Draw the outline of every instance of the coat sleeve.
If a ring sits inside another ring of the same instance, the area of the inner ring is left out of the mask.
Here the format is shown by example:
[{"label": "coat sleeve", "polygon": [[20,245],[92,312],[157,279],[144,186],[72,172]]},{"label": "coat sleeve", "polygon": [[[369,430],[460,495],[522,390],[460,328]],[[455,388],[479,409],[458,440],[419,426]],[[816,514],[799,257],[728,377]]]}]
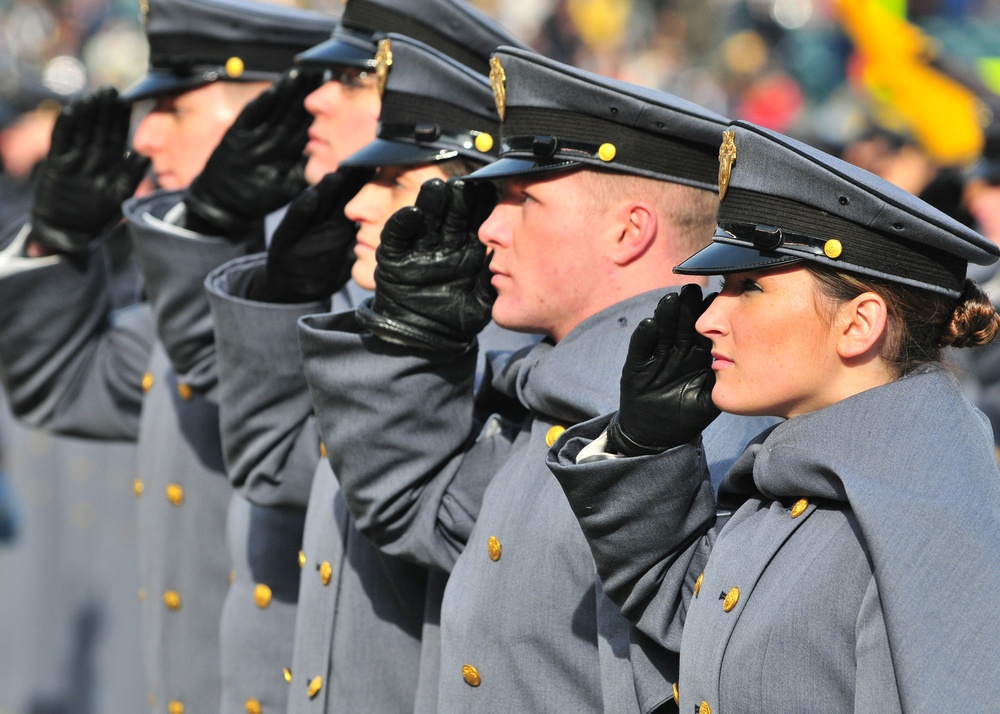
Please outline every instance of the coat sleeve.
[{"label": "coat sleeve", "polygon": [[495,417],[478,427],[474,413],[474,387],[476,367],[476,346],[458,356],[416,354],[361,332],[351,311],[332,315],[312,316],[300,321],[300,342],[313,402],[330,461],[360,531],[386,552],[434,569],[449,571],[466,543],[479,512],[484,490],[509,450],[513,431],[505,420]]},{"label": "coat sleeve", "polygon": [[180,380],[212,401],[216,399],[217,374],[214,332],[209,304],[203,282],[211,271],[230,259],[246,255],[251,240],[237,241],[197,234],[170,223],[170,216],[182,214],[181,192],[158,192],[147,196],[126,201],[123,208],[155,320],[157,333]]},{"label": "coat sleeve", "polygon": [[588,541],[606,594],[618,605],[624,616],[662,647],[679,652],[684,619],[696,579],[708,559],[715,534],[716,505],[701,443],[680,446],[657,455],[626,458],[590,458],[580,455],[584,448],[601,439],[611,417],[605,416],[571,427],[554,445],[547,458],[547,464],[560,483]]},{"label": "coat sleeve", "polygon": [[259,302],[249,298],[252,287],[264,269],[266,255],[260,254],[230,261],[211,273],[205,283],[213,316],[219,378],[218,391],[222,440],[228,475],[233,486],[252,502],[261,506],[289,506],[305,508],[317,463],[321,457],[320,439],[303,370],[297,331],[297,318],[323,310],[322,303],[278,304]]},{"label": "coat sleeve", "polygon": [[143,302],[112,311],[110,294],[111,282],[101,240],[95,241],[86,254],[78,257],[26,258],[23,252],[29,229],[26,225],[0,255],[0,374],[14,413],[29,424],[66,435],[106,439],[136,439],[143,393],[142,384],[154,341],[151,313]]}]

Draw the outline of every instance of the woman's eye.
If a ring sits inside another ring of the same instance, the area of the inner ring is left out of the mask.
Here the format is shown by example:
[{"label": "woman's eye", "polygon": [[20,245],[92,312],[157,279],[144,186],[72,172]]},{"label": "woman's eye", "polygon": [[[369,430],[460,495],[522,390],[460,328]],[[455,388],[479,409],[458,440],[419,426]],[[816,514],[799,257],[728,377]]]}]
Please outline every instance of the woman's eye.
[{"label": "woman's eye", "polygon": [[722,278],[721,292],[730,295],[740,295],[749,292],[761,292],[762,290],[759,284],[752,280],[748,279],[728,279]]}]

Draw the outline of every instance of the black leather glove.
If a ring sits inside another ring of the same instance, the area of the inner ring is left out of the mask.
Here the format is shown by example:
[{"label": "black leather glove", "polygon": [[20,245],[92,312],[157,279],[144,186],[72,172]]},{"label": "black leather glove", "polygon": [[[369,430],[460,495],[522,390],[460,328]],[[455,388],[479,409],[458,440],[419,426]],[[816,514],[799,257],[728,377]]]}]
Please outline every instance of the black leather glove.
[{"label": "black leather glove", "polygon": [[240,238],[269,213],[287,204],[307,187],[304,175],[305,158],[303,154],[312,117],[304,107],[305,97],[318,86],[319,78],[313,73],[291,70],[245,107],[214,150],[201,174],[196,177],[186,192],[184,200],[187,210],[185,226],[200,233]]},{"label": "black leather glove", "polygon": [[716,377],[712,369],[711,340],[696,333],[695,323],[715,296],[709,296],[703,302],[700,287],[686,284],[679,293],[666,294],[659,302],[652,317],[642,321],[633,332],[621,378],[620,409],[613,417],[608,430],[608,450],[628,456],[653,454],[687,443],[703,431],[721,413],[710,398]]},{"label": "black leather glove", "polygon": [[293,201],[273,236],[268,250],[264,286],[264,298],[270,302],[289,303],[307,302],[327,298],[344,286],[350,277],[355,257],[352,250],[358,226],[344,215],[345,206],[369,180],[372,174],[370,170],[342,169],[324,177],[320,183],[308,189]]},{"label": "black leather glove", "polygon": [[113,221],[121,219],[121,203],[133,194],[149,164],[147,158],[126,152],[131,112],[129,105],[121,102],[115,89],[106,87],[83,99],[72,103],[63,109],[54,126],[50,149],[41,169],[31,212],[32,231],[30,239],[49,251],[80,254],[86,251],[89,244]]},{"label": "black leather glove", "polygon": [[497,202],[495,190],[490,183],[468,183],[459,179],[446,184],[439,179],[433,179],[422,186],[415,205],[396,212],[385,225],[376,254],[376,296],[361,305],[356,312],[359,324],[382,339],[416,348],[442,352],[462,352],[490,320],[496,293],[492,286],[485,246],[478,240],[477,232]]}]

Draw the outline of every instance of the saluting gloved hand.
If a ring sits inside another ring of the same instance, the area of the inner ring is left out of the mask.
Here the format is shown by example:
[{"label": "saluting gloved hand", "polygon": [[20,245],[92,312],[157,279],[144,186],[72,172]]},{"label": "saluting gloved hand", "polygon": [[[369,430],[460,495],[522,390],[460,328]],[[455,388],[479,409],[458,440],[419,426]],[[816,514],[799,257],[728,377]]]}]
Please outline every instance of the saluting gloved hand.
[{"label": "saluting gloved hand", "polygon": [[710,296],[703,301],[700,287],[686,284],[679,293],[666,294],[659,302],[652,317],[641,321],[633,333],[621,377],[620,409],[614,416],[608,429],[608,450],[628,456],[653,454],[687,443],[704,430],[721,413],[710,398],[716,379],[712,368],[711,341],[695,331],[695,323],[714,298]]},{"label": "saluting gloved hand", "polygon": [[291,303],[314,301],[328,297],[343,287],[350,277],[354,260],[353,247],[358,226],[344,215],[345,206],[369,180],[372,174],[369,170],[343,168],[324,177],[321,182],[302,193],[293,201],[273,236],[268,248],[264,286],[264,298],[272,302]]},{"label": "saluting gloved hand", "polygon": [[304,107],[305,97],[318,86],[319,77],[312,73],[293,70],[284,75],[271,87],[246,105],[213,152],[200,175],[196,177],[185,193],[184,202],[187,208],[185,227],[200,233],[221,235],[235,239],[242,237],[269,213],[287,204],[308,186],[303,174],[306,158],[303,154],[312,117]]},{"label": "saluting gloved hand", "polygon": [[133,194],[149,164],[147,158],[126,152],[131,110],[129,105],[121,102],[114,87],[106,87],[83,99],[73,102],[63,109],[54,126],[49,152],[41,169],[31,212],[31,241],[52,252],[81,253],[112,221],[121,218],[121,203]]},{"label": "saluting gloved hand", "polygon": [[376,254],[375,296],[361,305],[356,313],[359,324],[386,341],[438,352],[462,352],[489,321],[496,293],[491,284],[485,246],[477,239],[478,230],[496,204],[496,193],[491,184],[456,180],[446,184],[439,179],[432,179],[422,186],[415,205],[396,212],[385,225]]}]

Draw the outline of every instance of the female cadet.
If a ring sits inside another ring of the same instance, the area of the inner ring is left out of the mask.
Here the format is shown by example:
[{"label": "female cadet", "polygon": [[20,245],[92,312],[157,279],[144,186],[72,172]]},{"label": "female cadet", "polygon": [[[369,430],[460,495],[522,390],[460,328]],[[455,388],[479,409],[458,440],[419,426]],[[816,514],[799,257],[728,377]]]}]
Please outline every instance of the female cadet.
[{"label": "female cadet", "polygon": [[[638,627],[681,656],[676,699],[682,712],[939,712],[954,708],[984,710],[1000,700],[995,658],[999,620],[990,600],[1000,587],[1000,483],[989,425],[939,363],[941,348],[980,345],[995,337],[1000,320],[982,291],[965,277],[968,261],[988,265],[1000,255],[997,246],[883,180],[785,137],[738,121],[725,133],[720,155],[720,215],[713,244],[675,269],[682,274],[724,274],[724,290],[706,309],[696,287],[666,297],[633,336],[623,373],[620,412],[570,429],[548,456],[588,539],[606,590]],[[768,415],[788,418],[753,441],[712,498],[698,434],[718,411]]]}]

